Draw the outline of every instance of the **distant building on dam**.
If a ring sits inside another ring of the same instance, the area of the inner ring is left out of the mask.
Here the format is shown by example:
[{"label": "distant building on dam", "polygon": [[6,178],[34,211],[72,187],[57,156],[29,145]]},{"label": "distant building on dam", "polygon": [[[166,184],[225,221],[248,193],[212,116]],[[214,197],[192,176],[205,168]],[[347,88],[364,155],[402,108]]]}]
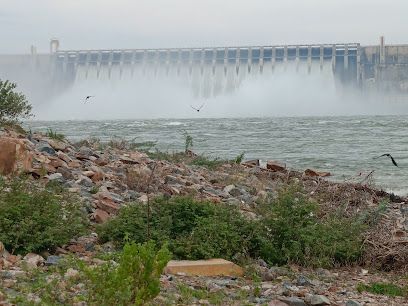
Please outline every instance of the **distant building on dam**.
[{"label": "distant building on dam", "polygon": [[325,71],[327,77],[333,78],[337,85],[346,88],[357,88],[363,93],[370,93],[380,94],[385,97],[401,97],[405,102],[408,96],[408,45],[386,45],[382,36],[378,45],[362,46],[358,43],[295,45],[189,48],[102,50],[60,50],[58,39],[50,40],[50,54],[37,54],[35,47],[31,47],[31,54],[19,55],[0,55],[0,78],[9,79],[26,88],[34,87],[42,89],[36,95],[51,96],[69,88],[79,80],[111,80],[116,82],[143,77],[154,78],[187,78],[197,95],[215,96],[227,91],[232,91],[240,87],[244,79],[252,75],[267,76],[272,74],[277,75],[289,72],[305,75]]}]

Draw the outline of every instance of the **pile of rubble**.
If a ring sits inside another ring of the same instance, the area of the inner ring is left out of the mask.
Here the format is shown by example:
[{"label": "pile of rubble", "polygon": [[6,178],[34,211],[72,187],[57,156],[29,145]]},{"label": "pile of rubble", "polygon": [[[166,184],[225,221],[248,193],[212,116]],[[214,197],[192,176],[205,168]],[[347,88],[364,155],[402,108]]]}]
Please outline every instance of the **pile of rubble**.
[{"label": "pile of rubble", "polygon": [[[408,261],[408,204],[404,199],[397,197],[392,198],[396,202],[388,204],[390,196],[388,193],[359,184],[330,182],[322,178],[330,173],[308,169],[304,171],[294,171],[286,169],[286,164],[279,162],[268,162],[266,167],[261,167],[258,161],[249,161],[240,165],[232,162],[221,163],[215,171],[203,167],[189,164],[187,160],[195,158],[193,153],[186,156],[186,162],[172,162],[150,158],[148,154],[84,141],[79,145],[75,145],[66,140],[59,141],[38,133],[21,134],[8,127],[0,128],[0,168],[3,174],[15,174],[26,173],[35,181],[45,184],[49,182],[56,182],[81,197],[86,206],[91,221],[102,223],[115,216],[123,205],[131,201],[147,202],[149,198],[160,195],[167,197],[178,195],[190,195],[198,199],[235,205],[249,218],[258,219],[255,208],[259,201],[274,196],[280,188],[296,181],[303,186],[310,201],[316,201],[325,213],[342,208],[348,213],[360,212],[369,209],[375,210],[384,200],[388,205],[384,211],[379,212],[382,216],[382,220],[367,233],[366,242],[372,249],[365,260],[375,263],[380,262],[382,267],[390,269],[404,267]],[[204,282],[207,289],[215,291],[223,287],[232,304],[236,303],[234,289],[239,288],[247,291],[252,303],[271,303],[275,300],[280,300],[288,305],[304,305],[299,302],[289,302],[291,298],[301,299],[312,305],[325,305],[327,299],[334,305],[344,305],[348,299],[358,301],[366,305],[393,305],[365,294],[363,299],[355,290],[354,276],[347,282],[342,285],[335,272],[327,272],[338,281],[337,287],[321,282],[313,284],[301,285],[282,274],[278,282],[274,282],[279,275],[268,270],[274,277],[261,283],[261,295],[253,295],[254,283],[243,284],[231,279],[224,280],[219,284],[214,280],[214,286],[208,285],[208,278]],[[47,261],[58,260],[57,256],[63,256],[69,252],[84,256],[93,256],[97,242],[96,237],[87,237],[72,241],[64,248],[60,248],[45,260],[29,254],[25,257],[9,255],[0,262],[2,278],[15,281],[23,271],[15,264],[22,260],[30,265],[47,266]],[[174,283],[168,279],[172,276],[163,276],[162,280],[165,290],[173,290]],[[182,276],[175,277],[193,287],[196,279]],[[311,302],[319,295],[325,296],[321,303]],[[201,302],[194,300],[197,305]]]}]

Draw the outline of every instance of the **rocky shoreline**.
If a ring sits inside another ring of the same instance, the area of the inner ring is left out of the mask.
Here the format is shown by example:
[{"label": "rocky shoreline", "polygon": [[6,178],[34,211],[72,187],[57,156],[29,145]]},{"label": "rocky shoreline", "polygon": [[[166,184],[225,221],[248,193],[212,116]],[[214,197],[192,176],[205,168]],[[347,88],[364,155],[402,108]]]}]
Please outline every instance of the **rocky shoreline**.
[{"label": "rocky shoreline", "polygon": [[[164,159],[128,148],[121,142],[102,145],[98,142],[85,141],[75,144],[36,133],[20,133],[8,127],[0,128],[0,168],[4,174],[28,174],[36,184],[44,186],[53,182],[66,188],[69,192],[78,196],[84,204],[83,209],[92,224],[105,222],[116,215],[120,209],[131,201],[145,202],[158,195],[168,197],[188,195],[200,200],[235,205],[244,216],[255,220],[259,218],[254,209],[259,201],[276,195],[278,189],[295,180],[303,186],[310,200],[317,202],[325,213],[345,204],[345,213],[352,213],[367,209],[375,209],[382,201],[391,199],[389,194],[366,184],[345,182],[337,183],[324,180],[325,172],[308,169],[303,172],[289,170],[280,162],[272,162],[264,169],[255,160],[239,164],[232,162],[220,162],[214,170],[190,163],[198,157],[191,151]],[[408,260],[408,205],[406,200],[396,196],[384,212],[380,223],[365,236],[366,243],[371,245],[371,250],[366,256],[365,266],[346,267],[330,270],[319,269],[313,270],[293,265],[286,267],[270,267],[261,258],[254,267],[262,276],[260,280],[223,276],[213,277],[164,274],[161,278],[161,293],[154,299],[153,304],[179,304],[204,305],[209,304],[236,305],[250,304],[263,305],[408,305],[406,297],[391,297],[357,290],[358,285],[374,282],[390,282],[400,286],[407,286],[407,278],[403,276]],[[1,284],[0,305],[13,305],[7,301],[11,297],[23,294],[25,283],[46,274],[49,280],[55,280],[59,287],[74,295],[85,290],[82,283],[75,283],[78,272],[74,265],[63,274],[55,272],[47,274],[59,262],[68,263],[71,255],[93,265],[100,265],[103,261],[94,256],[111,250],[109,243],[101,246],[95,234],[73,239],[66,245],[60,246],[54,254],[28,254],[24,257],[9,254],[6,249],[0,261]],[[28,298],[35,302],[41,303],[38,296],[32,294]],[[390,272],[378,272],[375,267],[381,268]],[[79,300],[75,305],[87,305]]]}]

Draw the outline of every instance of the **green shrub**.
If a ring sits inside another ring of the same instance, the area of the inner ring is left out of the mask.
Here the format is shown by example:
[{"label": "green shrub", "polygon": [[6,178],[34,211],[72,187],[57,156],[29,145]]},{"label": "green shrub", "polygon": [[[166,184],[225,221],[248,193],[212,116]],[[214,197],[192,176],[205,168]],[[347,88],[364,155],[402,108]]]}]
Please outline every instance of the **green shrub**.
[{"label": "green shrub", "polygon": [[[150,238],[157,242],[159,246],[168,241],[170,250],[178,259],[202,259],[218,257],[230,259],[237,253],[245,251],[254,256],[262,241],[262,230],[257,223],[243,217],[236,208],[208,202],[194,200],[188,197],[175,197],[170,199],[157,198],[151,201]],[[146,228],[147,220],[146,205],[135,203],[122,209],[117,217],[98,227],[97,231],[102,239],[121,242],[128,232],[131,239],[141,242],[146,242]]]},{"label": "green shrub", "polygon": [[52,128],[48,128],[47,131],[46,136],[56,140],[61,141],[65,139],[65,135],[61,134],[59,134],[51,129]]},{"label": "green shrub", "polygon": [[380,294],[392,296],[408,296],[408,286],[406,286],[402,288],[394,284],[390,283],[381,283],[373,282],[368,285],[366,285],[362,283],[358,284],[356,288],[358,292],[368,291],[373,293],[376,294]]},{"label": "green shrub", "polygon": [[17,85],[15,83],[11,83],[7,80],[3,82],[0,78],[0,124],[9,124],[13,125],[19,123],[19,119],[27,119],[34,115],[31,114],[32,106],[28,102],[26,98],[23,94],[14,91]]},{"label": "green shrub", "polygon": [[88,303],[95,305],[99,303],[102,305],[141,305],[150,301],[160,293],[160,283],[159,278],[164,268],[171,258],[171,254],[164,245],[156,254],[155,247],[153,243],[137,244],[138,243],[128,241],[124,246],[123,251],[117,264],[113,261],[109,261],[103,264],[101,268],[95,268],[91,269],[84,266],[82,262],[78,262],[82,271],[84,271],[86,276],[84,281],[87,283],[88,295]]},{"label": "green shrub", "polygon": [[191,165],[195,165],[205,167],[211,170],[215,170],[217,167],[219,165],[225,162],[226,161],[217,158],[213,159],[210,159],[206,157],[201,155],[193,159],[190,163]]},{"label": "green shrub", "polygon": [[185,151],[183,152],[187,153],[188,152],[190,147],[193,147],[193,137],[190,135],[185,131],[184,130],[185,142]]},{"label": "green shrub", "polygon": [[51,250],[66,243],[72,238],[80,235],[86,232],[87,228],[87,217],[79,210],[79,206],[73,197],[66,192],[52,188],[46,189],[39,189],[26,179],[19,179],[17,178],[10,181],[4,179],[0,181],[0,241],[2,241],[7,249],[24,255],[29,252],[38,252]]},{"label": "green shrub", "polygon": [[[364,251],[361,235],[367,227],[363,220],[371,220],[371,218],[355,216],[346,217],[341,207],[338,211],[319,218],[319,206],[315,203],[309,203],[302,189],[295,186],[280,189],[278,196],[265,203],[261,203],[257,213],[262,217],[258,220],[250,220],[240,214],[236,207],[193,200],[187,197],[178,197],[169,199],[157,198],[151,202],[150,238],[161,245],[168,241],[170,250],[178,259],[200,259],[217,257],[231,259],[238,253],[254,258],[260,257],[272,264],[281,265],[291,263],[314,267],[330,267],[359,261]],[[97,230],[102,239],[121,242],[127,232],[131,238],[139,242],[146,242],[146,227],[147,213],[145,204],[136,203],[126,208],[122,209],[117,218],[111,219],[105,224],[99,226]]]},{"label": "green shrub", "polygon": [[316,203],[309,203],[301,188],[294,186],[280,190],[278,197],[263,205],[259,212],[263,215],[262,223],[268,230],[267,240],[271,242],[261,252],[262,258],[274,264],[284,264],[294,262],[305,266],[322,267],[330,267],[336,264],[343,264],[358,260],[363,253],[361,233],[367,228],[357,216],[345,218],[339,211],[318,219],[319,208]]}]

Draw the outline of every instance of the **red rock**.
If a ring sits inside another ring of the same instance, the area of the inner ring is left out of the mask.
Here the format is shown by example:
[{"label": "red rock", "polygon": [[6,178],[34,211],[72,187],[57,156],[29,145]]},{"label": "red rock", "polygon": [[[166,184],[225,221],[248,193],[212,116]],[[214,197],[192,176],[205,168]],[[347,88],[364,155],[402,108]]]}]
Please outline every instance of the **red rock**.
[{"label": "red rock", "polygon": [[47,164],[49,164],[56,168],[59,167],[67,167],[67,163],[64,161],[56,157],[50,156],[49,155],[50,162]]},{"label": "red rock", "polygon": [[109,163],[105,160],[101,158],[98,158],[94,160],[94,163],[100,166],[104,166],[108,164]]},{"label": "red rock", "polygon": [[34,265],[35,266],[39,266],[44,263],[45,259],[41,256],[37,254],[33,253],[29,253],[22,259],[28,263],[30,263]]},{"label": "red rock", "polygon": [[324,177],[332,175],[330,173],[330,172],[319,171],[310,169],[306,169],[304,173],[307,175],[311,176],[315,176]]},{"label": "red rock", "polygon": [[68,254],[68,251],[65,250],[59,247],[57,247],[57,249],[55,251],[55,255],[57,255],[57,256],[61,254]]},{"label": "red rock", "polygon": [[53,140],[48,142],[49,145],[56,150],[64,151],[66,149],[66,145],[64,143],[57,141]]},{"label": "red rock", "polygon": [[59,158],[67,163],[73,162],[72,161],[72,160],[69,156],[64,153],[60,151],[57,151],[56,153]]},{"label": "red rock", "polygon": [[267,169],[268,169],[280,172],[285,172],[286,170],[286,163],[277,161],[267,161],[267,165],[266,163]]},{"label": "red rock", "polygon": [[98,223],[105,223],[109,218],[110,217],[108,213],[107,212],[100,209],[96,209],[93,215],[94,215],[95,221]]},{"label": "red rock", "polygon": [[101,181],[103,180],[105,176],[103,170],[96,166],[92,166],[88,169],[90,170],[94,172],[94,173],[91,177],[92,182],[97,183],[95,182]]},{"label": "red rock", "polygon": [[4,174],[8,174],[12,173],[18,175],[22,171],[28,170],[33,167],[33,163],[34,159],[33,153],[28,150],[25,145],[21,140],[15,139],[8,137],[0,137],[0,171]]},{"label": "red rock", "polygon": [[75,162],[70,162],[69,164],[68,162],[68,167],[73,168],[80,168],[81,166],[79,163]]},{"label": "red rock", "polygon": [[5,124],[4,128],[12,138],[20,138],[22,135],[18,133],[8,126],[6,125]]},{"label": "red rock", "polygon": [[78,245],[70,245],[69,247],[68,245],[68,249],[70,252],[77,253],[81,253],[85,252],[85,251],[84,247],[82,247]]},{"label": "red rock", "polygon": [[243,163],[245,163],[245,164],[259,167],[259,159],[252,159],[254,160],[249,160]]},{"label": "red rock", "polygon": [[9,262],[13,264],[14,264],[20,261],[20,258],[18,256],[14,255],[10,255],[5,259]]},{"label": "red rock", "polygon": [[119,207],[115,204],[113,200],[110,201],[106,200],[100,200],[96,202],[96,206],[102,210],[109,213],[110,214],[117,214],[119,210]]}]

